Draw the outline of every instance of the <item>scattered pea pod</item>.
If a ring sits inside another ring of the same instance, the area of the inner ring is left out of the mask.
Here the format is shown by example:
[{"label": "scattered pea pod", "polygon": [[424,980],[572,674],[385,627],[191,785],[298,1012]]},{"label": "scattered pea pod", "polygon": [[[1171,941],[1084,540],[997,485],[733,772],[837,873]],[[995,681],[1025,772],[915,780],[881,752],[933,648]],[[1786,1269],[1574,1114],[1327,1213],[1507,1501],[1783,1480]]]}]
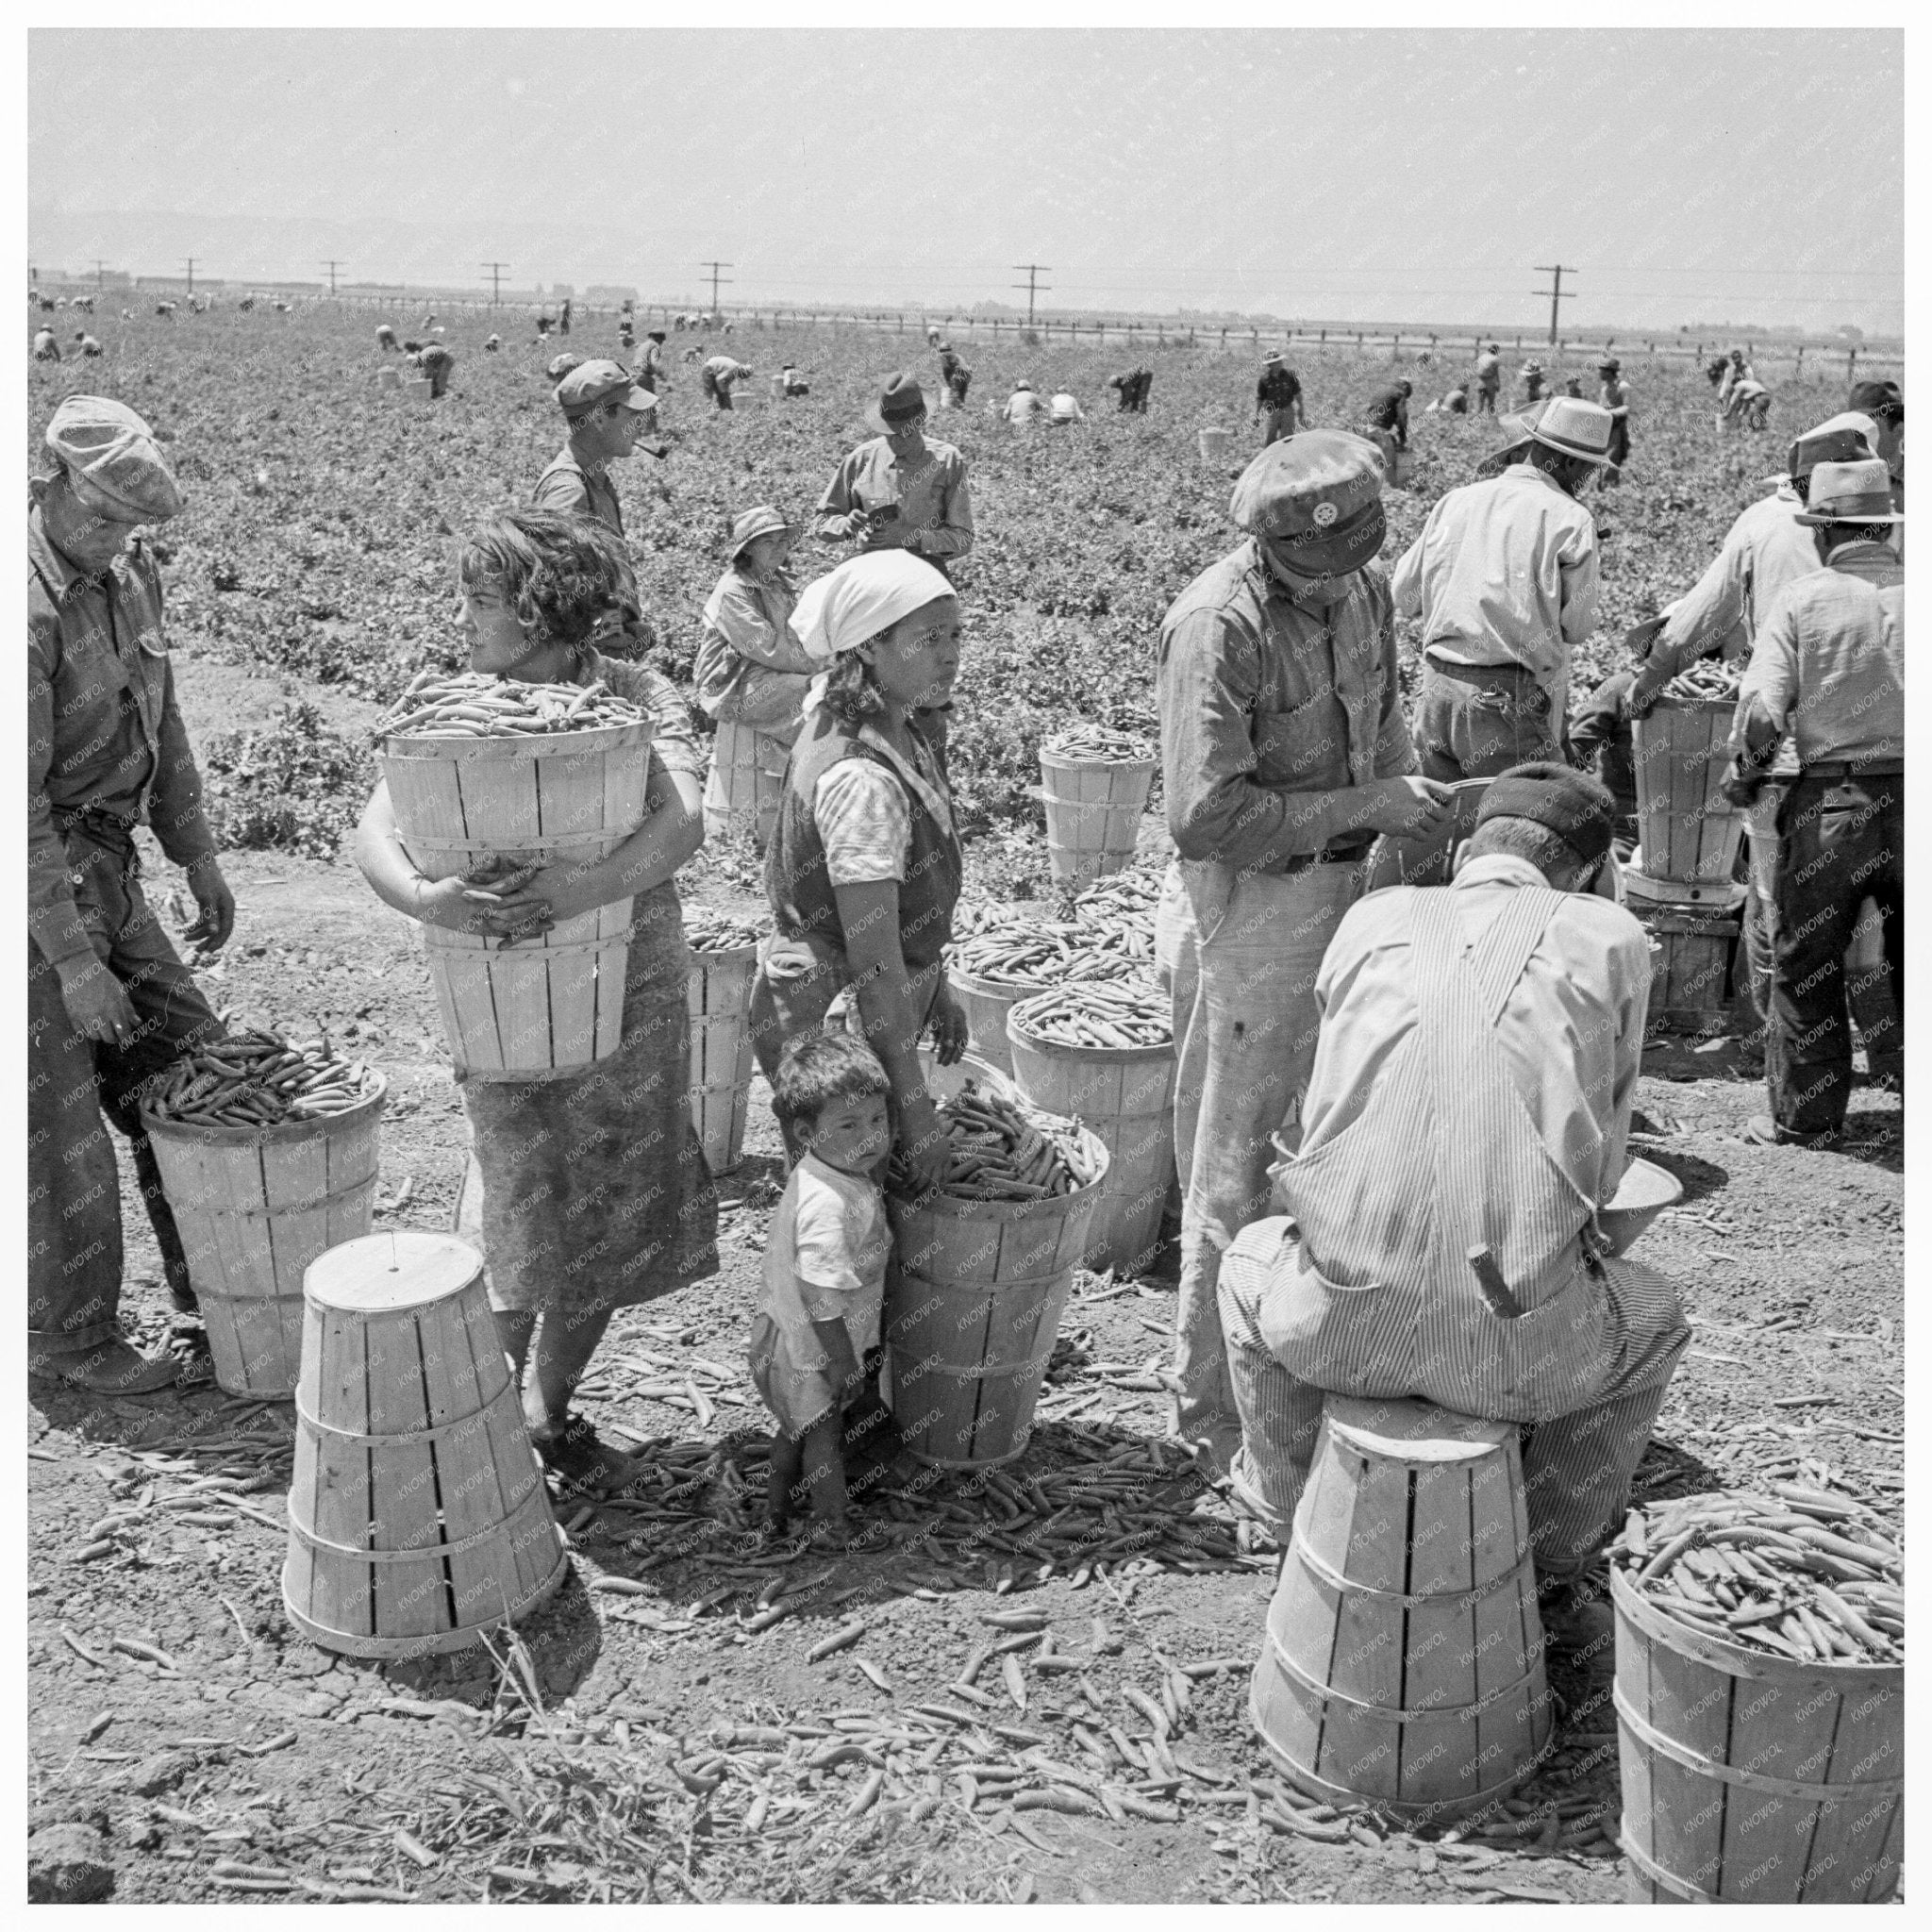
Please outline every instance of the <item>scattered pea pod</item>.
[{"label": "scattered pea pod", "polygon": [[174,1063],[149,1108],[160,1120],[240,1127],[275,1126],[332,1116],[364,1104],[380,1087],[380,1075],[361,1062],[345,1060],[333,1053],[325,1040],[291,1043],[264,1031],[240,1032]]},{"label": "scattered pea pod", "polygon": [[707,908],[689,908],[686,913],[684,930],[688,944],[696,952],[723,952],[758,946],[766,936],[765,930],[753,920],[730,916]]},{"label": "scattered pea pod", "polygon": [[1070,1047],[1131,1049],[1171,1045],[1172,1036],[1170,1002],[1150,980],[1138,976],[1130,979],[1077,982],[1023,1000],[1010,1010],[1009,1023],[1026,1036]]},{"label": "scattered pea pod", "polygon": [[546,734],[646,723],[646,713],[599,680],[584,688],[570,684],[526,683],[478,673],[441,674],[421,672],[375,727],[375,738],[462,736],[483,738]]},{"label": "scattered pea pod", "polygon": [[1107,763],[1151,763],[1156,754],[1148,741],[1121,729],[1085,722],[1064,729],[1043,742],[1041,751],[1053,757]]}]

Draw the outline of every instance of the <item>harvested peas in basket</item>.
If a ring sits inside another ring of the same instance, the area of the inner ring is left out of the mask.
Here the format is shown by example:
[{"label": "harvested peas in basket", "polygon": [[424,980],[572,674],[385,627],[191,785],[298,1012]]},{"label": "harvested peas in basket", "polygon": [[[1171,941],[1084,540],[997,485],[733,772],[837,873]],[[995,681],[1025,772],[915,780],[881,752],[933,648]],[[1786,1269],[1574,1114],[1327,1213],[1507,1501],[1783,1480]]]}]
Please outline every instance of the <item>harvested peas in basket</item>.
[{"label": "harvested peas in basket", "polygon": [[1026,999],[1011,1008],[1010,1023],[1031,1038],[1069,1047],[1144,1048],[1172,1044],[1171,1003],[1154,983],[1141,975],[1131,978],[1074,983]]},{"label": "harvested peas in basket", "polygon": [[1659,695],[1664,698],[1687,702],[1716,700],[1729,702],[1738,698],[1741,679],[1736,669],[1710,659],[1701,659],[1680,673],[1664,686]]},{"label": "harvested peas in basket", "polygon": [[377,740],[392,736],[491,738],[546,734],[646,723],[648,717],[639,707],[615,693],[600,680],[589,686],[524,683],[481,673],[444,674],[421,672],[375,727]]},{"label": "harvested peas in basket", "polygon": [[333,1055],[325,1039],[291,1044],[263,1031],[245,1031],[179,1060],[170,1072],[150,1110],[162,1121],[242,1127],[272,1126],[327,1117],[350,1110],[378,1091],[381,1077],[360,1060],[350,1062]]},{"label": "harvested peas in basket", "polygon": [[1093,724],[1081,724],[1070,727],[1046,740],[1041,747],[1043,754],[1062,758],[1111,763],[1147,763],[1156,757],[1152,746],[1145,739],[1119,729]]},{"label": "harvested peas in basket", "polygon": [[758,946],[766,937],[766,929],[751,919],[729,916],[706,908],[688,908],[685,914],[684,930],[687,942],[694,952],[723,952]]},{"label": "harvested peas in basket", "polygon": [[[970,1078],[958,1093],[938,1108],[938,1117],[948,1141],[948,1168],[936,1191],[954,1199],[983,1202],[1033,1200],[1063,1196],[1091,1184],[1096,1176],[1075,1127],[1012,1103],[995,1092],[983,1092]],[[890,1177],[896,1192],[913,1192],[912,1174],[895,1155]]]},{"label": "harvested peas in basket", "polygon": [[1821,1662],[1899,1663],[1904,1661],[1903,1552],[1864,1507],[1846,1495],[1777,1481],[1769,1495],[1748,1492],[1700,1495],[1630,1513],[1609,1557],[1644,1600],[1697,1633],[1790,1658]]}]

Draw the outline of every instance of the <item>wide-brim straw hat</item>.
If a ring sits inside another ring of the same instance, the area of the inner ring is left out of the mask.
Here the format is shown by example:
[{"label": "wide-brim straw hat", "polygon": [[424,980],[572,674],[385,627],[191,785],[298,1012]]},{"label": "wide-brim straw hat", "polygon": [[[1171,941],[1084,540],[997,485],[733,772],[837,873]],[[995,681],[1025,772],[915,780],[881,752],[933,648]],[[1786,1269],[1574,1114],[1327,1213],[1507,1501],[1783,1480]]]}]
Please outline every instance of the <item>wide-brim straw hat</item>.
[{"label": "wide-brim straw hat", "polygon": [[1603,406],[1561,393],[1552,399],[1530,431],[1530,440],[1542,446],[1596,465],[1607,464],[1614,424],[1612,414]]},{"label": "wide-brim straw hat", "polygon": [[1874,458],[1842,462],[1820,462],[1810,474],[1806,510],[1794,519],[1800,525],[1816,528],[1837,524],[1900,525],[1905,519],[1892,504],[1890,473],[1883,459]]}]

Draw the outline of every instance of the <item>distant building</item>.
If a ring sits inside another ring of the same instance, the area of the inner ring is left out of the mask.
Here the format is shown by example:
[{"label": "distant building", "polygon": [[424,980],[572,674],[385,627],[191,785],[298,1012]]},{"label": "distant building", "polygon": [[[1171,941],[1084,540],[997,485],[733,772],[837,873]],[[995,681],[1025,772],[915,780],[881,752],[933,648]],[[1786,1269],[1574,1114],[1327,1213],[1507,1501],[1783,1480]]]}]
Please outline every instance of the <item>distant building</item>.
[{"label": "distant building", "polygon": [[635,303],[641,299],[637,289],[632,285],[591,285],[586,290],[584,298],[587,303],[616,305],[627,300]]}]

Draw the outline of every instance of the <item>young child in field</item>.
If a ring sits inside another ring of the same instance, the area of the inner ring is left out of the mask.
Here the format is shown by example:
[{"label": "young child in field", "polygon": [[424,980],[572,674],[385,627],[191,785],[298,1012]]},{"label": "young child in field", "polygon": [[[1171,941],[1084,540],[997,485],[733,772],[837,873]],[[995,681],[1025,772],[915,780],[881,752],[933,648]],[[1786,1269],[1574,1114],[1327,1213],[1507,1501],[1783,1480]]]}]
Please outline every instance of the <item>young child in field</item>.
[{"label": "young child in field", "polygon": [[767,1515],[774,1532],[785,1527],[798,1504],[808,1500],[814,1536],[836,1544],[843,1537],[846,1498],[841,1439],[844,1404],[865,1389],[867,1361],[878,1346],[890,1232],[880,1181],[891,1142],[887,1071],[864,1041],[845,1033],[812,1033],[789,1046],[773,1077],[774,1110],[789,1141],[802,1148],[768,1235],[761,1295],[749,1343],[751,1375],[780,1428],[772,1447]]}]

